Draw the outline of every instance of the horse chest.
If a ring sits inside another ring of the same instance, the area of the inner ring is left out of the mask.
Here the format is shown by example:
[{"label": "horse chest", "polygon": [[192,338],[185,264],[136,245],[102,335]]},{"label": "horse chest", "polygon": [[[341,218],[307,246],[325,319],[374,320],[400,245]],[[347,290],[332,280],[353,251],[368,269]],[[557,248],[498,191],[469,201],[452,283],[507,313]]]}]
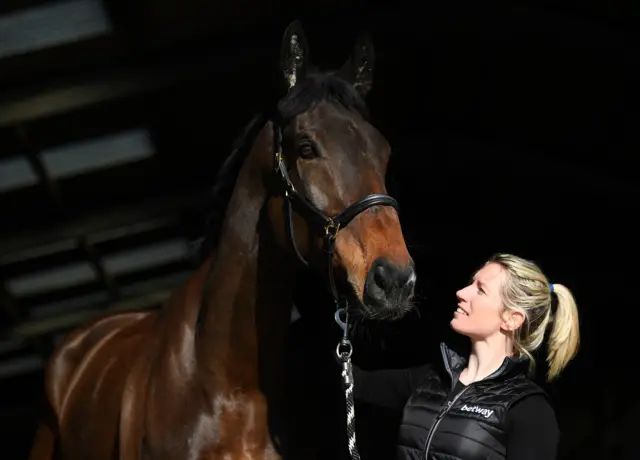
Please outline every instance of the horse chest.
[{"label": "horse chest", "polygon": [[198,445],[199,455],[194,458],[201,460],[281,460],[271,441],[269,431],[267,416],[267,404],[261,393],[257,392],[244,393],[217,397],[214,401],[213,412],[210,416],[201,418],[194,432],[195,436],[191,440],[191,445]]}]

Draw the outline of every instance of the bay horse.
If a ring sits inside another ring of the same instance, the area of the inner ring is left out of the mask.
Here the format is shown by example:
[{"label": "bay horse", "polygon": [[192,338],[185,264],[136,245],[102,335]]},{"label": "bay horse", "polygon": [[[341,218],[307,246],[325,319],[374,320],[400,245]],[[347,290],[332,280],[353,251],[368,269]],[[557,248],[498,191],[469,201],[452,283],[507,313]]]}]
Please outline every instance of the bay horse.
[{"label": "bay horse", "polygon": [[396,318],[410,310],[416,276],[402,233],[395,200],[386,194],[385,177],[391,147],[370,121],[364,99],[372,84],[374,50],[368,34],[358,38],[353,55],[339,71],[321,72],[310,67],[306,37],[299,21],[294,21],[286,28],[281,45],[281,74],[287,90],[272,109],[252,121],[243,136],[243,148],[236,147],[222,168],[223,174],[238,170],[217,240],[208,256],[159,311],[114,313],[75,330],[57,347],[46,366],[45,388],[52,418],[40,425],[31,453],[31,460],[59,458],[78,460],[251,459],[312,458],[287,450],[287,427],[279,433],[273,433],[288,402],[282,384],[286,339],[296,272],[302,264],[322,271],[337,303],[344,301],[367,317]]}]

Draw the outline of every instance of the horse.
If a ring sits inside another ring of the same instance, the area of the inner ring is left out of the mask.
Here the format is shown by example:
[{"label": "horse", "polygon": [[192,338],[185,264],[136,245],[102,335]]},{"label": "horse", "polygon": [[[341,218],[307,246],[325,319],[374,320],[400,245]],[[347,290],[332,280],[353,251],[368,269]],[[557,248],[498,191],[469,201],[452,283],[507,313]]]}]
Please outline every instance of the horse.
[{"label": "horse", "polygon": [[370,35],[361,34],[349,59],[339,70],[321,71],[310,65],[307,40],[300,21],[293,21],[286,29],[281,42],[280,68],[285,90],[275,105],[253,119],[219,172],[219,183],[234,177],[232,189],[217,236],[209,234],[209,253],[160,310],[123,312],[102,317],[71,332],[52,354],[46,365],[45,390],[51,417],[40,424],[31,453],[31,460],[59,458],[100,460],[229,459],[265,460],[291,458],[313,458],[313,452],[293,452],[288,435],[299,422],[286,419],[288,401],[283,385],[285,347],[296,274],[302,268],[315,270],[334,295],[335,305],[374,319],[395,319],[410,311],[416,278],[414,263],[405,244],[396,201],[386,193],[385,176],[391,152],[389,143],[371,123],[364,97],[372,87],[374,52]]}]

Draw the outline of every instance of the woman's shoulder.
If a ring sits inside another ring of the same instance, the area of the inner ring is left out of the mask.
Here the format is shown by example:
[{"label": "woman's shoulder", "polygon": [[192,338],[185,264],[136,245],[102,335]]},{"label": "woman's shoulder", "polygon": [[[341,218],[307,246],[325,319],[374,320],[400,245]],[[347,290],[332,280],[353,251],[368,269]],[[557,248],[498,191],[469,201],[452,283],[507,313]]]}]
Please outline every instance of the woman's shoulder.
[{"label": "woman's shoulder", "polygon": [[538,392],[526,396],[513,405],[507,413],[506,431],[507,435],[507,450],[509,457],[524,460],[556,459],[560,436],[560,431],[553,407],[546,394]]},{"label": "woman's shoulder", "polygon": [[560,436],[560,430],[552,404],[546,394],[540,392],[531,394],[523,398],[513,405],[507,413],[506,429],[507,433],[507,449],[510,457],[526,460],[532,459],[556,459]]},{"label": "woman's shoulder", "polygon": [[538,387],[538,391],[532,391],[519,399],[512,404],[507,413],[508,425],[527,426],[546,426],[557,431],[557,421],[555,411],[551,402],[548,396],[543,390]]},{"label": "woman's shoulder", "polygon": [[[500,383],[500,387],[506,392],[511,395],[510,400],[510,406],[518,405],[524,401],[533,398],[534,401],[540,401],[544,400],[548,402],[549,398],[548,395],[544,389],[530,378],[528,376],[520,374],[510,378],[508,378]],[[530,403],[526,403],[528,406]]]}]

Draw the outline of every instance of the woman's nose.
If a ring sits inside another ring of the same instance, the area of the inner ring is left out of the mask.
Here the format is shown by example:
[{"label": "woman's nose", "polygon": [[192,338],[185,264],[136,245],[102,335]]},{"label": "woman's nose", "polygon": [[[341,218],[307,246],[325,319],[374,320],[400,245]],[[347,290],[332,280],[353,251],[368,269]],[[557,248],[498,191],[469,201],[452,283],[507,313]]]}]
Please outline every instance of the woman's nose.
[{"label": "woman's nose", "polygon": [[456,296],[458,300],[462,301],[466,301],[468,297],[469,285],[467,287],[460,289],[456,292]]}]

